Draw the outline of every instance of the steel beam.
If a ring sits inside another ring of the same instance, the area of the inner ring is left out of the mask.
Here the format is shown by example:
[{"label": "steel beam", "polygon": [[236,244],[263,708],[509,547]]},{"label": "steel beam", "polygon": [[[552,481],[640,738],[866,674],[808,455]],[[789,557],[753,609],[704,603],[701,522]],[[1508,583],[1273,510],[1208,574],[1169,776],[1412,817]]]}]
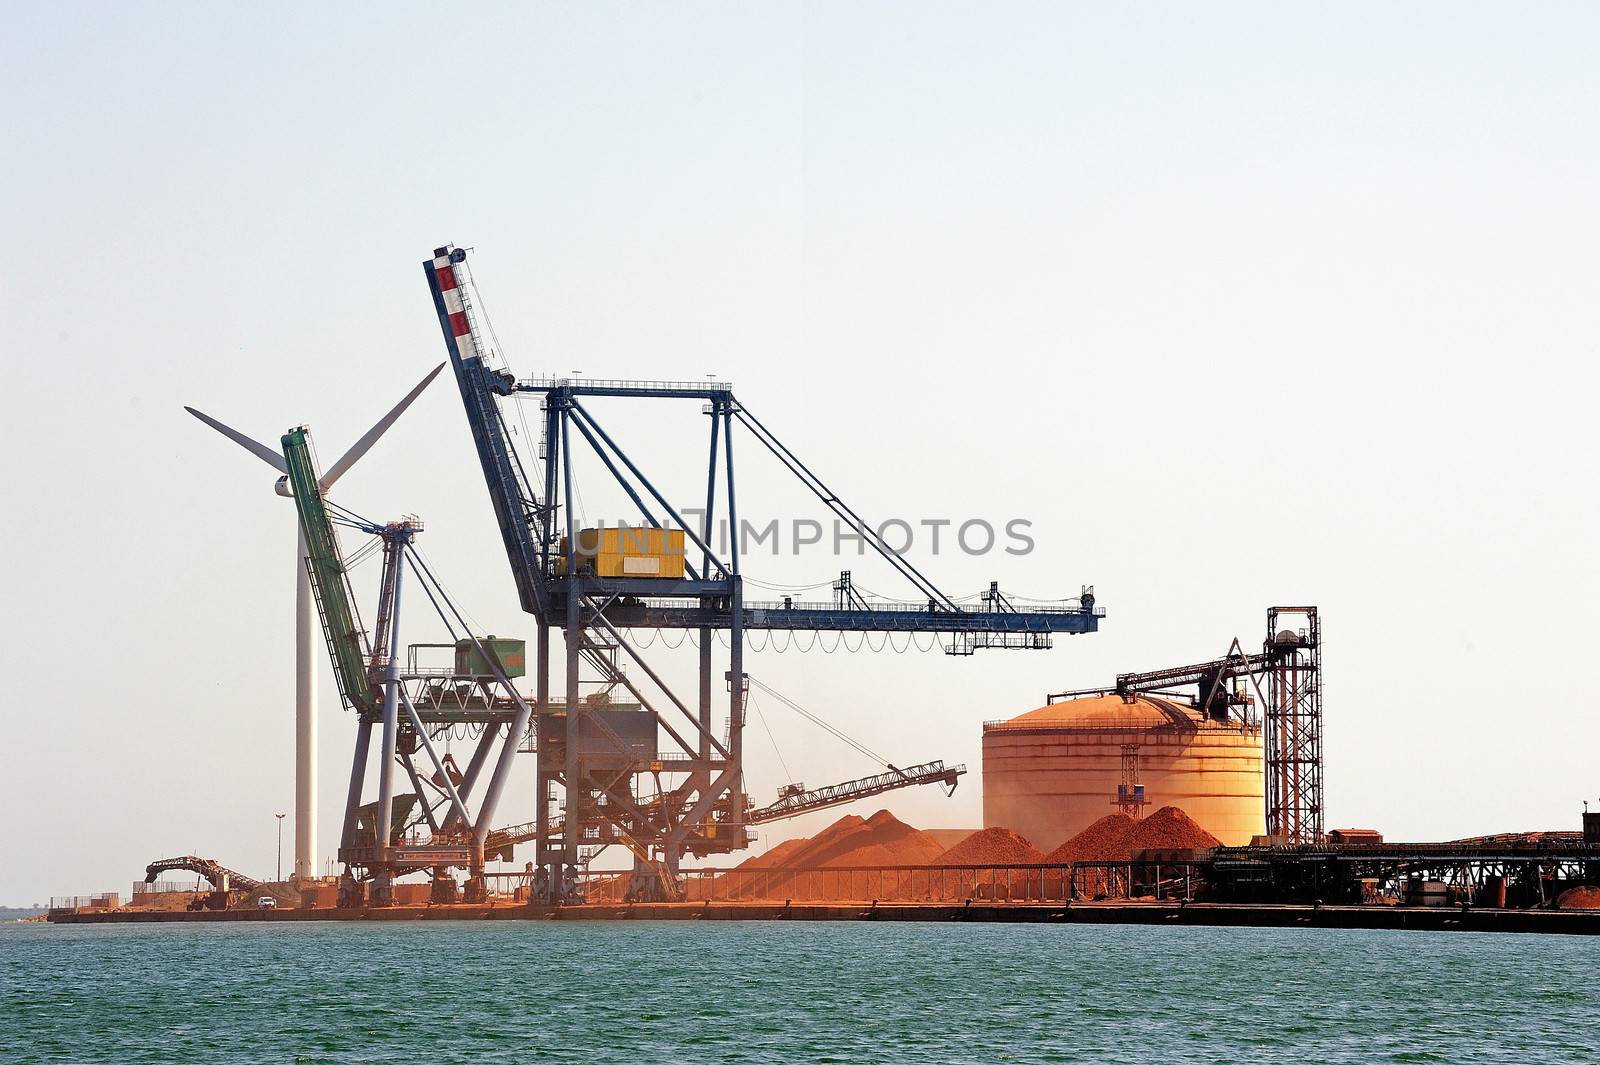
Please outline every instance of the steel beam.
[{"label": "steel beam", "polygon": [[393,765],[396,755],[398,725],[399,667],[400,612],[404,556],[397,555],[392,570],[390,599],[393,615],[390,626],[390,645],[384,696],[382,726],[382,756],[379,777],[378,807],[374,820],[377,828],[376,853],[379,858],[379,904],[386,904],[391,880],[392,838]]},{"label": "steel beam", "polygon": [[[463,799],[450,779],[445,766],[438,755],[427,733],[425,726],[408,696],[401,690],[401,699],[420,743],[423,747],[441,780],[443,788],[451,804],[454,815],[467,825],[469,830],[473,828],[472,819]],[[432,823],[431,812],[428,820]],[[419,790],[419,799],[423,798]]]}]

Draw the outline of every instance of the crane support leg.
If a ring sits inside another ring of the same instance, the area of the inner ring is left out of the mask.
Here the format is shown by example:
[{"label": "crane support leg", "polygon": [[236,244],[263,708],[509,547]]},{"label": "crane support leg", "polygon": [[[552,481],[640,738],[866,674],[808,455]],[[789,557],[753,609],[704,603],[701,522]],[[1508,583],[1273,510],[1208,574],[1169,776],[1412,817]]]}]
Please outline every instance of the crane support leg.
[{"label": "crane support leg", "polygon": [[392,586],[390,592],[393,614],[389,632],[390,642],[383,706],[382,731],[383,754],[379,777],[379,796],[376,820],[378,835],[375,845],[379,860],[373,884],[373,904],[381,906],[389,905],[392,899],[393,783],[393,770],[397,752],[398,728],[398,706],[400,691],[399,668],[399,624],[403,563],[392,567]]},{"label": "crane support leg", "polygon": [[372,721],[364,719],[359,722],[352,760],[352,765],[348,787],[340,846],[341,851],[358,845],[355,837],[369,756],[372,727]]}]

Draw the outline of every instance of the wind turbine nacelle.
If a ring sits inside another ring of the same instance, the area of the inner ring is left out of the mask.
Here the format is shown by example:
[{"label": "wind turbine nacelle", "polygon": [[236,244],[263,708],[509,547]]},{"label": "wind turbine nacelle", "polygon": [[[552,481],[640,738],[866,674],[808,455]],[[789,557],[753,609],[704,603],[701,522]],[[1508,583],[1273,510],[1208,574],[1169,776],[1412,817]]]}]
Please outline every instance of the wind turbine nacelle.
[{"label": "wind turbine nacelle", "polygon": [[288,477],[285,475],[278,478],[275,484],[275,493],[283,497],[293,498],[293,492],[290,486]]}]

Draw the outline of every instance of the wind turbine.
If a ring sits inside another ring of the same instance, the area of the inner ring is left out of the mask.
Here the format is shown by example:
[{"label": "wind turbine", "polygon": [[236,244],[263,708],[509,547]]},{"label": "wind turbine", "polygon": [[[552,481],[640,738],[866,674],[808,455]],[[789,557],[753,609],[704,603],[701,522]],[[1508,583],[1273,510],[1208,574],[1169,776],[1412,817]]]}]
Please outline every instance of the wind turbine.
[{"label": "wind turbine", "polygon": [[[294,871],[295,881],[316,876],[316,830],[317,720],[315,628],[311,590],[305,566],[306,544],[296,521],[296,621],[295,632],[296,692]],[[444,368],[443,362],[437,366],[324,473],[319,483],[326,492],[366,453]],[[279,496],[290,497],[286,464],[280,451],[253,439],[187,405],[184,410],[267,463],[280,473],[274,489]]]}]

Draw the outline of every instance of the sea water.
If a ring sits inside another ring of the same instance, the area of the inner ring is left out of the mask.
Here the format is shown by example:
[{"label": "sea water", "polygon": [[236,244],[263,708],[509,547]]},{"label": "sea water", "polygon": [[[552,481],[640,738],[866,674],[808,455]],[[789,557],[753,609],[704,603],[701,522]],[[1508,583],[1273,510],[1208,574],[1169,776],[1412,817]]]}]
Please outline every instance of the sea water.
[{"label": "sea water", "polygon": [[0,927],[0,1062],[187,1063],[248,1062],[939,1062],[1349,1062],[1600,1062],[1600,940],[1563,936],[1419,932],[956,923],[658,922],[388,922]]}]

